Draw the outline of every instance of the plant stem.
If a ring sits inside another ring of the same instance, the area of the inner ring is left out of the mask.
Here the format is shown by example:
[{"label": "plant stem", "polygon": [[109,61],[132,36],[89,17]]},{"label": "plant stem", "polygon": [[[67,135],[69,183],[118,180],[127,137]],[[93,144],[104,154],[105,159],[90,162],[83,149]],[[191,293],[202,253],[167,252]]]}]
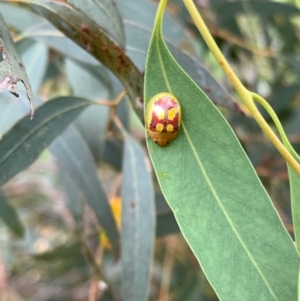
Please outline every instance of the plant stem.
[{"label": "plant stem", "polygon": [[259,95],[255,93],[252,93],[253,99],[260,103],[268,113],[272,119],[278,131],[285,146],[295,158],[298,162],[300,162],[300,158],[296,151],[295,151],[288,138],[285,132],[279,119],[273,109],[270,105],[264,98]]},{"label": "plant stem", "polygon": [[[196,7],[192,0],[183,0],[183,1],[193,20],[195,24],[202,36],[210,50],[213,54],[234,88],[240,96],[255,120],[272,143],[277,149],[283,157],[288,163],[295,171],[300,176],[300,166],[296,160],[293,156],[288,150],[289,146],[290,146],[289,142],[285,147],[265,120],[258,110],[253,100],[254,96],[256,100],[260,101],[264,98],[260,97],[258,99],[256,94],[251,92],[247,89],[244,86],[232,69],[211,35]],[[282,137],[286,144],[285,137],[287,141],[288,141],[282,127],[278,129],[281,134],[284,133]],[[268,107],[267,111],[270,111]],[[274,111],[273,118],[275,114]]]}]

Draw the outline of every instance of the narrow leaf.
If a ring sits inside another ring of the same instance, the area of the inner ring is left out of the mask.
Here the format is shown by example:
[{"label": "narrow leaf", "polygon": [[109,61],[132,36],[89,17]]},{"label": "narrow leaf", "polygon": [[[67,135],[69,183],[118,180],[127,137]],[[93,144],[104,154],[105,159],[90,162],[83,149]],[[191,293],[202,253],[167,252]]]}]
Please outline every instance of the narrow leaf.
[{"label": "narrow leaf", "polygon": [[14,46],[12,38],[8,29],[1,13],[0,14],[0,50],[2,59],[0,63],[0,92],[6,88],[9,92],[18,97],[18,94],[15,90],[18,81],[21,81],[24,85],[26,89],[30,105],[31,113],[31,118],[33,118],[34,112],[34,102],[33,95],[29,81],[22,60],[19,55]]},{"label": "narrow leaf", "polygon": [[36,160],[42,151],[86,108],[93,103],[82,98],[69,97],[60,97],[49,101],[37,109],[38,114],[32,121],[26,116],[13,126],[11,130],[5,134],[0,142],[0,187],[20,171],[27,167]]},{"label": "narrow leaf", "polygon": [[147,144],[160,186],[165,197],[173,211],[183,234],[201,265],[203,270],[219,297],[221,301],[248,300],[295,300],[297,295],[297,282],[299,262],[299,256],[275,209],[234,133],[222,115],[207,97],[186,74],[174,60],[161,36],[161,11],[159,11],[148,54],[145,84],[145,105],[155,94],[166,91],[174,94],[181,102],[183,113],[182,126],[177,138],[168,146],[164,148],[158,146],[149,138]]},{"label": "narrow leaf", "polygon": [[90,152],[87,146],[74,126],[67,129],[61,136],[56,139],[50,147],[50,149],[57,159],[60,165],[64,167],[68,172],[70,177],[72,177],[81,191],[90,207],[92,208],[99,222],[102,226],[115,249],[118,250],[119,242],[119,236],[116,224],[105,193],[99,181],[96,165]]},{"label": "narrow leaf", "polygon": [[122,225],[121,242],[122,256],[121,258],[123,270],[123,291],[122,295],[124,301],[139,301],[148,300],[149,287],[150,281],[150,268],[152,264],[155,239],[155,213],[154,198],[151,175],[149,167],[148,159],[139,145],[130,137],[125,135],[125,144],[123,170],[123,180],[121,189],[122,205]]},{"label": "narrow leaf", "polygon": [[15,235],[19,237],[23,237],[24,233],[24,229],[22,224],[18,217],[17,213],[13,206],[11,206],[11,205],[1,191],[0,192],[0,217],[4,222],[12,231]]}]

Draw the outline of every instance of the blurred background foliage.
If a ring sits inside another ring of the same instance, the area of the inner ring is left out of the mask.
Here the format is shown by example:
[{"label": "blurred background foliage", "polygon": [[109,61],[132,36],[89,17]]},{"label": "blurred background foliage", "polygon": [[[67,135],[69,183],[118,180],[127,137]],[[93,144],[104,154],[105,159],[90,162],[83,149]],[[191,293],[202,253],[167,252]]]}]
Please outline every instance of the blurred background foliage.
[{"label": "blurred background foliage", "polygon": [[[122,137],[111,121],[112,115],[117,114],[124,127],[139,143],[146,154],[144,129],[139,117],[138,109],[133,110],[128,99],[124,99],[116,109],[109,106],[90,106],[74,121],[67,131],[53,142],[30,167],[19,173],[1,188],[0,200],[0,299],[8,301],[31,300],[65,301],[70,300],[121,300],[122,269],[118,247],[112,245],[97,221],[102,219],[97,210],[97,197],[101,196],[110,203],[118,229],[120,229],[121,200],[120,189],[125,170]],[[296,0],[275,1],[259,0],[232,1],[226,0],[197,0],[195,2],[222,51],[246,86],[269,100],[282,122],[295,149],[300,151],[299,123],[300,79],[300,2]],[[85,43],[85,49],[77,45],[43,17],[34,13],[39,9],[1,0],[0,10],[10,30],[26,69],[37,105],[41,106],[50,99],[59,96],[73,96],[100,101],[113,101],[121,92],[126,78],[106,62],[101,64],[91,54],[93,45]],[[174,56],[182,66],[219,107],[235,131],[274,203],[289,233],[293,235],[290,210],[288,177],[285,162],[265,138],[258,127],[243,107],[195,28],[181,0],[173,0],[169,2],[164,27],[164,35]],[[199,301],[209,301],[218,300],[192,253],[182,237],[172,213],[161,193],[154,177],[156,216],[156,236],[154,260],[151,271],[149,292],[150,300]],[[110,18],[98,18],[91,13],[89,17],[100,26],[113,41],[126,51],[136,69],[138,87],[142,81],[146,55],[157,5],[156,1],[136,0],[117,0]],[[20,83],[18,87],[20,94],[19,100],[4,90],[0,95],[0,134],[8,133],[16,122],[28,114],[28,103],[25,90]],[[142,236],[146,243],[154,229],[143,229]],[[83,170],[78,170],[72,164],[72,160],[82,163]],[[142,92],[137,90],[130,95],[141,96],[136,102],[141,104]],[[102,225],[106,230],[111,228],[109,219]],[[69,157],[67,150],[75,152]],[[90,30],[82,26],[81,31]],[[111,229],[111,237],[116,235]]]}]

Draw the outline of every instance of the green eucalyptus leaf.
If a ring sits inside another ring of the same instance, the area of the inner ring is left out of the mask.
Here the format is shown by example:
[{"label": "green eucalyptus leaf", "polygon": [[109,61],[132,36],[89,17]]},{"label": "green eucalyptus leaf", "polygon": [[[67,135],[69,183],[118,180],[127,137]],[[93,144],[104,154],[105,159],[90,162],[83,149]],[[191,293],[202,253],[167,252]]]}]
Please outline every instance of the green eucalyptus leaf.
[{"label": "green eucalyptus leaf", "polygon": [[0,219],[2,219],[5,224],[10,228],[15,235],[19,237],[23,237],[24,233],[24,228],[20,220],[16,211],[12,205],[9,202],[4,195],[2,191],[0,191]]},{"label": "green eucalyptus leaf", "polygon": [[102,187],[97,174],[97,167],[90,151],[85,142],[75,127],[69,127],[61,136],[56,139],[50,147],[50,149],[57,159],[59,164],[65,168],[84,196],[88,204],[94,212],[98,221],[104,229],[114,248],[117,252],[119,245],[119,236],[116,224],[105,193]]},{"label": "green eucalyptus leaf", "polygon": [[150,166],[148,160],[140,146],[129,136],[125,133],[125,145],[123,165],[123,178],[121,190],[122,206],[121,258],[123,271],[123,285],[122,296],[124,301],[144,301],[148,300],[150,280],[150,271],[152,264],[155,239],[155,209],[154,196],[151,177]]},{"label": "green eucalyptus leaf", "polygon": [[299,262],[299,256],[272,203],[234,133],[222,115],[209,99],[178,65],[171,55],[161,35],[162,10],[160,6],[148,54],[145,78],[145,108],[152,97],[161,92],[172,92],[181,102],[183,113],[183,120],[178,137],[165,148],[159,147],[151,140],[147,138],[147,145],[161,189],[174,213],[181,231],[201,265],[204,272],[221,300],[295,300],[297,295],[297,282]]},{"label": "green eucalyptus leaf", "polygon": [[0,143],[0,187],[4,184],[19,172],[27,167],[35,161],[43,150],[65,129],[77,118],[92,102],[81,98],[71,97],[60,97],[47,102],[37,109],[38,114],[32,121],[26,116],[17,123],[5,134],[4,134]]}]

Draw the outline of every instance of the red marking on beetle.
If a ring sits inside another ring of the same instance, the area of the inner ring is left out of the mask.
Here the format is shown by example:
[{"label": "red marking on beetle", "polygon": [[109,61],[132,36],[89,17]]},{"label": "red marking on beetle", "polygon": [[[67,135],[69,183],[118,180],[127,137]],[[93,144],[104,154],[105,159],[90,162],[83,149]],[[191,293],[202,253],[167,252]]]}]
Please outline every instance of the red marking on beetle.
[{"label": "red marking on beetle", "polygon": [[[173,129],[173,133],[178,132],[179,128],[179,115],[178,111],[179,107],[177,102],[174,99],[170,98],[160,98],[153,103],[152,117],[149,126],[149,130],[155,132],[156,132],[156,126],[158,123],[162,123],[164,127],[162,131],[163,132],[167,132],[167,125],[172,125],[174,130]],[[168,111],[173,108],[177,111],[173,120],[169,120],[168,117]],[[159,118],[159,113],[163,108],[164,114],[164,115],[162,119]]]}]

